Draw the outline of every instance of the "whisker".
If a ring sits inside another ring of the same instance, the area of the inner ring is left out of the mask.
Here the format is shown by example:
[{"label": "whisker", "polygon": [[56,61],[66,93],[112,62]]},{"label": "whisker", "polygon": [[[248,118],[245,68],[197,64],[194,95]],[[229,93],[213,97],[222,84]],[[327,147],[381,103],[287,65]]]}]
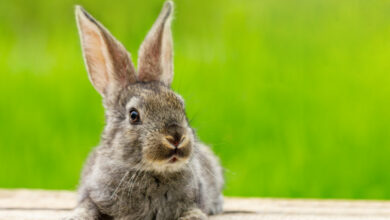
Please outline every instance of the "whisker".
[{"label": "whisker", "polygon": [[130,171],[127,171],[123,176],[120,181],[118,185],[110,197],[110,200],[112,200],[114,196],[116,196],[117,191],[121,185],[124,179],[126,178]]},{"label": "whisker", "polygon": [[141,170],[143,164],[141,163],[139,163],[136,167],[134,172],[130,180],[129,181],[130,184],[128,190],[127,194],[129,197],[130,202],[131,200],[132,190],[135,184],[136,180],[136,178],[138,174]]}]

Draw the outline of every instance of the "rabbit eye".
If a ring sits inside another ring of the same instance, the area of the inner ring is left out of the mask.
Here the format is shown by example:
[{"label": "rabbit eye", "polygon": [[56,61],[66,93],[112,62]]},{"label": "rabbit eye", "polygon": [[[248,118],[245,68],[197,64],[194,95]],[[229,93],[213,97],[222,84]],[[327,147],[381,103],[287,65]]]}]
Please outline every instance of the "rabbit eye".
[{"label": "rabbit eye", "polygon": [[130,111],[130,119],[132,124],[135,124],[140,122],[140,118],[139,113],[137,110],[133,109]]}]

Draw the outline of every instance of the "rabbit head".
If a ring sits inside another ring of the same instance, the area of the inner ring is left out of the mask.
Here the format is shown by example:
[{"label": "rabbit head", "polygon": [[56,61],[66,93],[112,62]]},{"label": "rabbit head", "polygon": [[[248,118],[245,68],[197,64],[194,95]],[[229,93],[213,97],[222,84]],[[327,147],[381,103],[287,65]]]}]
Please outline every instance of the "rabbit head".
[{"label": "rabbit head", "polygon": [[138,70],[136,70],[126,49],[97,21],[83,9],[79,6],[76,7],[76,16],[84,58],[89,78],[94,87],[103,96],[103,102],[106,112],[106,126],[102,139],[102,144],[109,159],[133,166],[142,164],[142,168],[161,172],[178,170],[189,161],[194,151],[194,133],[190,127],[185,113],[184,100],[169,88],[173,78],[173,48],[170,24],[173,10],[173,2],[167,1],[160,14],[142,44],[139,51]]}]

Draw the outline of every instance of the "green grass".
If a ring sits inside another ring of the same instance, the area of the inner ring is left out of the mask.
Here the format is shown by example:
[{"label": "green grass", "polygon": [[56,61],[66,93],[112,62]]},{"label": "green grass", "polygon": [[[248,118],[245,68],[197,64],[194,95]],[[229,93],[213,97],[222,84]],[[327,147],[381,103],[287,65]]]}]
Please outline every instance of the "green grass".
[{"label": "green grass", "polygon": [[[203,0],[191,1],[177,0],[173,29],[175,44],[175,76],[173,88],[185,97],[188,114],[201,139],[212,146],[226,168],[226,195],[249,196],[390,199],[390,1],[382,0],[244,0]],[[101,98],[89,83],[82,59],[73,12],[73,4],[81,4],[106,26],[131,52],[135,61],[139,46],[162,6],[162,1],[118,1],[52,1],[46,0],[24,1],[5,0],[0,5],[0,187],[18,188],[75,189],[83,162],[91,148],[98,144],[104,121]]]}]

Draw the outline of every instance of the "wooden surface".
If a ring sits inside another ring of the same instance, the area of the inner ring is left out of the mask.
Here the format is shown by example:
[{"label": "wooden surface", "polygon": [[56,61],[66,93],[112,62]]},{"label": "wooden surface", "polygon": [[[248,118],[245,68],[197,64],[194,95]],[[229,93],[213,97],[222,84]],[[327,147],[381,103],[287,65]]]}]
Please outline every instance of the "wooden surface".
[{"label": "wooden surface", "polygon": [[[234,198],[226,198],[225,203],[225,212],[221,215],[211,217],[210,220],[227,220],[240,219],[251,220],[253,219],[276,220],[359,220],[363,219],[380,220],[390,220],[390,201],[359,201],[337,200],[284,199]],[[29,220],[33,219],[46,220],[50,220],[59,219],[67,214],[75,205],[76,196],[74,192],[66,191],[21,190],[0,190],[0,220]]]}]

